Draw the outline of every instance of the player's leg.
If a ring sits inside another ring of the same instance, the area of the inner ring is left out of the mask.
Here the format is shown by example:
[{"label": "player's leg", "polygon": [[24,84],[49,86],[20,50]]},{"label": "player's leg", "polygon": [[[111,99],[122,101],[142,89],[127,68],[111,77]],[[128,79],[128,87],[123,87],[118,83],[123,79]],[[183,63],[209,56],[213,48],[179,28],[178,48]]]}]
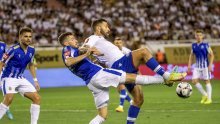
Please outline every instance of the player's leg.
[{"label": "player's leg", "polygon": [[132,106],[131,104],[128,110],[127,120],[127,124],[134,124],[137,118],[141,107],[144,102],[144,98],[142,90],[140,85],[134,85],[128,84],[130,85],[126,85],[128,90],[132,96],[133,97],[133,101]]},{"label": "player's leg", "polygon": [[30,108],[31,120],[31,124],[37,124],[38,118],[39,120],[40,108],[40,104],[41,100],[40,95],[36,92],[26,92],[28,93],[24,93],[24,96],[32,101],[31,107]]},{"label": "player's leg", "polygon": [[30,109],[31,119],[31,124],[37,124],[38,118],[39,120],[40,108],[40,104],[41,100],[40,96],[37,92],[35,88],[29,81],[24,78],[20,79],[18,79],[18,80],[20,84],[19,89],[18,87],[18,92],[25,97],[31,100],[32,102]]},{"label": "player's leg", "polygon": [[170,74],[170,73],[164,70],[152,55],[150,51],[146,48],[142,48],[132,51],[132,58],[133,64],[136,69],[138,68],[140,64],[145,64],[153,71],[162,76],[167,80],[178,81],[183,79],[183,74],[185,75],[185,73],[179,73],[174,72]]},{"label": "player's leg", "polygon": [[103,107],[98,109],[98,115],[92,119],[89,123],[90,124],[102,124],[107,118],[107,106],[105,106]]},{"label": "player's leg", "polygon": [[194,85],[202,95],[202,98],[200,102],[201,103],[203,104],[207,99],[207,94],[205,90],[204,91],[203,87],[199,81],[199,79],[201,75],[201,74],[198,68],[194,68],[192,78],[192,82]]},{"label": "player's leg", "polygon": [[[9,106],[12,102],[14,97],[14,94],[17,93],[16,88],[16,86],[17,88],[19,84],[16,79],[12,78],[3,78],[2,81],[2,90],[4,98],[1,104],[0,105],[0,120],[9,108]],[[11,83],[12,82],[14,83]]]},{"label": "player's leg", "polygon": [[14,95],[13,93],[8,93],[10,94],[6,94],[5,93],[4,98],[1,104],[0,105],[0,120],[2,118],[9,108],[9,105],[12,103]]},{"label": "player's leg", "polygon": [[203,78],[205,81],[206,85],[207,99],[204,103],[205,104],[211,104],[212,102],[212,86],[210,81],[211,77],[211,73],[207,70],[209,69],[207,68],[203,70]]},{"label": "player's leg", "polygon": [[126,90],[126,86],[125,88],[124,84],[119,84],[117,88],[119,92],[120,96],[120,103],[118,107],[116,108],[116,112],[121,112],[125,111],[123,109],[125,99],[126,100],[129,102],[131,102],[131,99],[128,94]]}]

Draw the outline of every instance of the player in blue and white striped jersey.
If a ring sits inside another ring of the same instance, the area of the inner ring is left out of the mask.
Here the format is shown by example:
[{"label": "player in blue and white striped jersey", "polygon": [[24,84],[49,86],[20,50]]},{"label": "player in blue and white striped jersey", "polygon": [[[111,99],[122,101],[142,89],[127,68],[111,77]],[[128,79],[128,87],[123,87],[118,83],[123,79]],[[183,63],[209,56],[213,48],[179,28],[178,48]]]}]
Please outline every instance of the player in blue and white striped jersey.
[{"label": "player in blue and white striped jersey", "polygon": [[[74,34],[70,32],[66,32],[66,33],[61,34],[58,39],[58,40],[63,47],[62,56],[64,64],[67,66],[72,73],[78,76],[84,80],[87,86],[92,92],[93,94],[96,107],[98,110],[98,115],[94,118],[91,120],[89,124],[102,124],[105,120],[107,117],[107,107],[109,99],[109,87],[111,86],[116,87],[120,84],[126,84],[124,83],[133,84],[145,85],[150,84],[160,84],[164,81],[163,77],[157,77],[132,74],[125,73],[124,71],[120,70],[104,68],[91,62],[87,57],[91,55],[92,54],[98,55],[98,56],[102,55],[97,49],[93,47],[89,48],[83,52],[79,49],[78,45],[78,41],[76,39]],[[168,84],[172,82],[167,82]]]},{"label": "player in blue and white striped jersey", "polygon": [[[5,53],[6,49],[6,44],[2,41],[0,41],[0,59],[1,61],[4,53]],[[13,119],[13,115],[10,111],[9,108],[6,113],[7,117],[11,120]],[[1,87],[1,83],[0,81],[0,85]],[[0,77],[1,79],[1,75]]]},{"label": "player in blue and white striped jersey", "polygon": [[[201,104],[211,104],[212,102],[211,96],[212,94],[212,87],[210,81],[211,77],[212,63],[213,65],[214,56],[213,52],[211,48],[208,43],[204,41],[204,35],[202,30],[197,30],[195,33],[196,43],[193,43],[191,53],[189,57],[188,67],[188,71],[191,71],[191,66],[193,58],[194,57],[196,58],[196,62],[195,67],[193,71],[192,82],[195,86],[200,92],[203,96],[202,97]],[[205,81],[206,85],[206,91],[204,90],[202,86],[199,82],[199,79],[201,79]],[[208,59],[210,55],[210,62]]]},{"label": "player in blue and white striped jersey", "polygon": [[[19,43],[9,48],[5,54],[3,55],[2,60],[0,63],[0,69],[1,71],[4,66],[4,69],[2,73],[2,90],[4,97],[3,101],[0,105],[0,119],[1,119],[8,109],[13,100],[14,95],[15,93],[19,93],[25,97],[31,100],[32,102],[30,109],[31,119],[31,124],[37,124],[38,118],[39,118],[40,108],[40,97],[37,91],[39,91],[40,87],[36,77],[35,67],[33,63],[34,53],[35,53],[35,49],[31,46],[30,45],[32,41],[32,29],[31,29],[27,27],[24,27],[20,29],[19,34]],[[27,66],[28,64],[29,68],[32,76],[33,76],[35,87],[27,80],[23,77],[23,73]]]}]

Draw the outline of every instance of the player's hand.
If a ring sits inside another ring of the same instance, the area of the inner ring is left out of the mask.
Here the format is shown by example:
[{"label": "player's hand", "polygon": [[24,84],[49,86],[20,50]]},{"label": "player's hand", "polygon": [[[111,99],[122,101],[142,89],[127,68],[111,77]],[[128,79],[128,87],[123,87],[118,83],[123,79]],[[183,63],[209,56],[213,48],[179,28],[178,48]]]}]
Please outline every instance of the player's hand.
[{"label": "player's hand", "polygon": [[212,67],[211,63],[208,67],[208,71],[211,72],[212,71]]},{"label": "player's hand", "polygon": [[93,53],[92,52],[91,48],[88,48],[85,54],[87,55],[85,56],[89,56]]},{"label": "player's hand", "polygon": [[103,56],[103,54],[95,47],[93,47],[91,48],[92,54],[99,56]]},{"label": "player's hand", "polygon": [[36,81],[35,80],[34,84],[37,91],[40,91],[40,86],[38,82]]}]

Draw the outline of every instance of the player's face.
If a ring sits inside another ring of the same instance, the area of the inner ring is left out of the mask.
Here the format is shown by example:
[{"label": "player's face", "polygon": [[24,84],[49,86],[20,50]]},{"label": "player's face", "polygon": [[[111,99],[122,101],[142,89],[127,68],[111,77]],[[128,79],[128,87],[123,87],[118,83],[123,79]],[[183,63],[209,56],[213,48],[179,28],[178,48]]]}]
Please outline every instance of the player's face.
[{"label": "player's face", "polygon": [[20,38],[20,42],[24,45],[28,46],[29,45],[32,43],[32,33],[30,32],[25,32],[21,34],[19,38]]},{"label": "player's face", "polygon": [[120,49],[122,49],[123,44],[122,40],[118,39],[116,39],[115,41],[114,39],[114,44]]},{"label": "player's face", "polygon": [[195,33],[195,37],[197,41],[197,42],[201,42],[202,41],[204,37],[202,33]]},{"label": "player's face", "polygon": [[69,43],[67,44],[73,47],[78,48],[78,42],[74,36],[72,35],[68,36],[67,35],[66,41]]},{"label": "player's face", "polygon": [[103,36],[108,37],[110,35],[110,31],[109,24],[106,22],[102,22],[102,24],[100,24],[100,32]]}]

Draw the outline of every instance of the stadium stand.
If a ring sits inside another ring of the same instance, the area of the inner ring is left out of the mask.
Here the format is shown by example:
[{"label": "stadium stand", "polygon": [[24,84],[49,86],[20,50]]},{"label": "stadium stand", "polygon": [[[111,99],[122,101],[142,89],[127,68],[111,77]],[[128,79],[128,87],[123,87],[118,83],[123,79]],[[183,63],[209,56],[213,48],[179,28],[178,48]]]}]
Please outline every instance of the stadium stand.
[{"label": "stadium stand", "polygon": [[90,27],[92,20],[99,18],[105,18],[111,21],[113,25],[113,33],[121,36],[128,41],[136,41],[145,42],[149,40],[179,40],[192,39],[194,36],[193,31],[199,28],[204,29],[207,35],[206,38],[220,38],[220,0],[181,0],[177,1],[173,0],[159,0],[155,2],[154,0],[123,0],[119,1],[113,0],[48,0],[0,0],[0,39],[8,42],[6,44],[12,44],[16,39],[17,34],[16,33],[20,27],[26,25],[34,29],[35,33],[34,38],[36,45],[47,46],[57,46],[57,36],[64,31],[74,31],[82,40],[92,33]]}]

